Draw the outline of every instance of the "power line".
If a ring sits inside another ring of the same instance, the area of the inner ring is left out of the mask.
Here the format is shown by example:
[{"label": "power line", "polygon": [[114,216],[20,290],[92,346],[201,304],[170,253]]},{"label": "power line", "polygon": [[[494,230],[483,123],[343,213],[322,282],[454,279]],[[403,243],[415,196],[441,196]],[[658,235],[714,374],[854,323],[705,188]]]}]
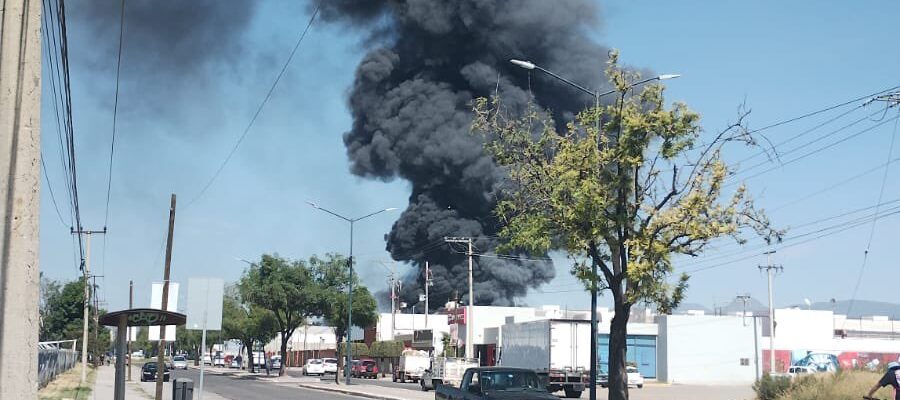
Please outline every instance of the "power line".
[{"label": "power line", "polygon": [[748,131],[750,134],[770,129],[779,126],[791,123],[802,119],[820,114],[829,111],[851,104],[880,95],[881,94],[895,90],[900,88],[900,85],[893,87],[859,97],[834,105],[784,120],[753,130]]},{"label": "power line", "polygon": [[185,207],[189,207],[200,198],[201,198],[217,178],[228,163],[244,140],[266,104],[271,97],[275,88],[284,74],[286,70],[310,28],[320,9],[320,3],[317,3],[316,7],[307,24],[296,42],[287,59],[271,85],[266,95],[257,108],[253,116],[236,142],[226,157],[217,169],[213,175],[207,182],[200,191]]},{"label": "power line", "polygon": [[[115,144],[117,125],[117,114],[119,94],[120,75],[120,71],[122,56],[124,29],[125,1],[122,0],[120,9],[120,30],[117,60],[113,116],[112,127],[112,132],[110,148],[108,177],[104,223],[104,229],[108,223],[110,196],[111,194],[111,186],[113,167]],[[105,255],[105,235],[104,237],[104,259]]]},{"label": "power line", "polygon": [[[873,219],[871,225],[865,249],[864,250],[863,258],[852,294],[850,302],[848,306],[847,315],[849,315],[853,307],[865,270],[872,241],[874,237],[875,229],[877,220]],[[878,203],[879,207],[883,197],[889,171],[889,167],[885,167],[878,195]],[[895,121],[891,137],[888,153],[888,163],[893,156],[893,152],[897,130],[897,121],[895,117]],[[879,209],[877,206],[875,213],[877,214]],[[843,323],[846,324],[846,319]]]},{"label": "power line", "polygon": [[[742,179],[746,180],[751,179],[799,161],[813,155],[829,149],[837,145],[869,132],[887,123],[899,119],[900,115],[883,121],[841,139],[819,148],[808,152],[792,159],[744,178]],[[727,186],[733,186],[737,182],[733,182]],[[798,150],[803,147],[798,147],[797,150]]]},{"label": "power line", "polygon": [[43,154],[41,160],[43,174],[46,181],[54,208],[61,224],[65,227],[71,227],[65,223],[62,217],[57,204],[50,180],[47,174],[46,163],[45,165]]}]

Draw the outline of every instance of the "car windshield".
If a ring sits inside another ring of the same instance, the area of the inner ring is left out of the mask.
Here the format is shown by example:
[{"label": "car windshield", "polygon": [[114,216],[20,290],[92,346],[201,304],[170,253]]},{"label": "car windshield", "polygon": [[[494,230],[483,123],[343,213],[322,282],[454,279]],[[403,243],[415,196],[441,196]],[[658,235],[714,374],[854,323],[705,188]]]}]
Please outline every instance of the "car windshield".
[{"label": "car windshield", "polygon": [[639,371],[634,367],[627,367],[626,369],[627,373],[636,373]]},{"label": "car windshield", "polygon": [[324,359],[324,362],[328,364],[337,364],[337,360],[335,359]]},{"label": "car windshield", "polygon": [[512,391],[535,390],[544,390],[536,373],[525,371],[500,371],[485,371],[481,372],[480,377],[481,386],[484,391]]},{"label": "car windshield", "polygon": [[371,360],[366,360],[368,361],[364,361],[361,363],[365,366],[368,366],[375,365],[375,362]]},{"label": "car windshield", "polygon": [[175,358],[174,356],[174,361],[185,361],[185,357],[181,356],[176,356]]},{"label": "car windshield", "polygon": [[322,361],[317,359],[313,359],[308,362],[311,364],[317,365],[322,363]]}]

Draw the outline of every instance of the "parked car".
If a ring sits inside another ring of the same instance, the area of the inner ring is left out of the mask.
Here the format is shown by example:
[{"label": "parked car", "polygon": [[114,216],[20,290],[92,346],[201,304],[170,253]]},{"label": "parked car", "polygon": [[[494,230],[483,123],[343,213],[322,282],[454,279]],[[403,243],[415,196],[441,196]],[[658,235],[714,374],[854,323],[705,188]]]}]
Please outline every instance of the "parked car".
[{"label": "parked car", "polygon": [[224,358],[220,356],[216,356],[213,360],[213,366],[221,367],[225,367],[226,365]]},{"label": "parked car", "polygon": [[368,378],[373,379],[377,378],[378,370],[377,362],[372,359],[360,359],[357,364],[352,367],[351,372],[351,376],[363,378]]},{"label": "parked car", "polygon": [[321,376],[325,374],[325,367],[324,362],[320,359],[309,359],[303,367],[303,376],[317,375]]},{"label": "parked car", "polygon": [[812,373],[835,372],[840,369],[840,364],[837,356],[829,353],[810,353],[803,358],[791,365],[788,371],[789,375],[794,375]]},{"label": "parked car", "polygon": [[431,360],[427,353],[422,350],[404,350],[400,358],[399,367],[394,370],[392,376],[393,383],[399,381],[403,384],[410,380],[414,383],[418,382],[426,369],[430,368]]},{"label": "parked car", "polygon": [[[637,368],[632,366],[626,366],[627,382],[628,386],[634,386],[640,389],[644,386],[644,379]],[[608,387],[608,375],[605,371],[600,370],[597,376],[597,384],[604,388]]]},{"label": "parked car", "polygon": [[212,365],[212,360],[209,354],[204,354],[202,357],[202,363],[206,365]]},{"label": "parked car", "polygon": [[435,388],[435,400],[449,399],[470,400],[494,400],[505,399],[528,400],[558,400],[559,398],[547,391],[545,382],[540,379],[534,370],[522,368],[496,367],[480,367],[466,369],[459,387],[442,383]]},{"label": "parked car", "polygon": [[187,359],[183,356],[178,355],[173,357],[173,365],[174,369],[185,369],[185,371],[188,367]]},{"label": "parked car", "polygon": [[253,361],[252,362],[254,367],[262,368],[264,369],[266,365],[266,357],[264,352],[262,351],[254,351],[252,357]]},{"label": "parked car", "polygon": [[231,360],[230,367],[231,368],[237,368],[237,369],[241,368],[241,366],[238,358],[236,357],[235,357]]},{"label": "parked car", "polygon": [[269,361],[269,368],[272,370],[280,370],[282,366],[282,363],[281,356],[272,356]]},{"label": "parked car", "polygon": [[337,373],[338,364],[338,360],[334,358],[323,358],[325,372],[328,373]]},{"label": "parked car", "polygon": [[[141,379],[142,382],[155,381],[157,378],[157,362],[149,362],[144,364],[142,368]],[[168,382],[170,378],[170,373],[168,367],[164,365],[164,370],[163,381]]]},{"label": "parked car", "polygon": [[235,358],[235,356],[231,355],[225,355],[224,358],[224,362],[225,366],[231,366],[233,361]]}]

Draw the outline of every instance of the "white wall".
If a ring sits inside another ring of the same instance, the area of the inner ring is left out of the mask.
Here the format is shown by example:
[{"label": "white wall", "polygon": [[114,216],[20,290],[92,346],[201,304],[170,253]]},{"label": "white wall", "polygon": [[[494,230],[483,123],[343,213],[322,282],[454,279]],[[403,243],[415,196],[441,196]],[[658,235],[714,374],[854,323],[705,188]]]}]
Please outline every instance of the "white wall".
[{"label": "white wall", "polygon": [[[297,328],[289,339],[289,348],[294,351],[311,350],[336,349],[336,338],[334,332],[334,328],[329,326],[301,326]],[[280,352],[280,348],[281,342],[280,335],[275,335],[277,336],[264,347],[267,352]]]},{"label": "white wall", "polygon": [[[670,315],[659,317],[658,360],[659,380],[670,383],[718,385],[733,384],[749,384],[755,381],[756,375],[754,351],[754,332],[752,318],[743,319],[735,316],[702,316]],[[749,365],[741,366],[741,358],[746,358]]]}]

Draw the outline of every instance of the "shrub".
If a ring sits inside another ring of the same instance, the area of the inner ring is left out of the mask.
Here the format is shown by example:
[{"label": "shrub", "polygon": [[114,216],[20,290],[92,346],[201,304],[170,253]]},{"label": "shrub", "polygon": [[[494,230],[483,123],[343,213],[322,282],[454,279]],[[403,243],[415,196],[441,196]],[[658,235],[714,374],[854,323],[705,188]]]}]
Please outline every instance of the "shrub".
[{"label": "shrub", "polygon": [[761,379],[754,383],[753,388],[757,395],[757,400],[775,400],[790,389],[791,385],[791,378],[787,376],[773,376],[769,374],[764,374]]}]

